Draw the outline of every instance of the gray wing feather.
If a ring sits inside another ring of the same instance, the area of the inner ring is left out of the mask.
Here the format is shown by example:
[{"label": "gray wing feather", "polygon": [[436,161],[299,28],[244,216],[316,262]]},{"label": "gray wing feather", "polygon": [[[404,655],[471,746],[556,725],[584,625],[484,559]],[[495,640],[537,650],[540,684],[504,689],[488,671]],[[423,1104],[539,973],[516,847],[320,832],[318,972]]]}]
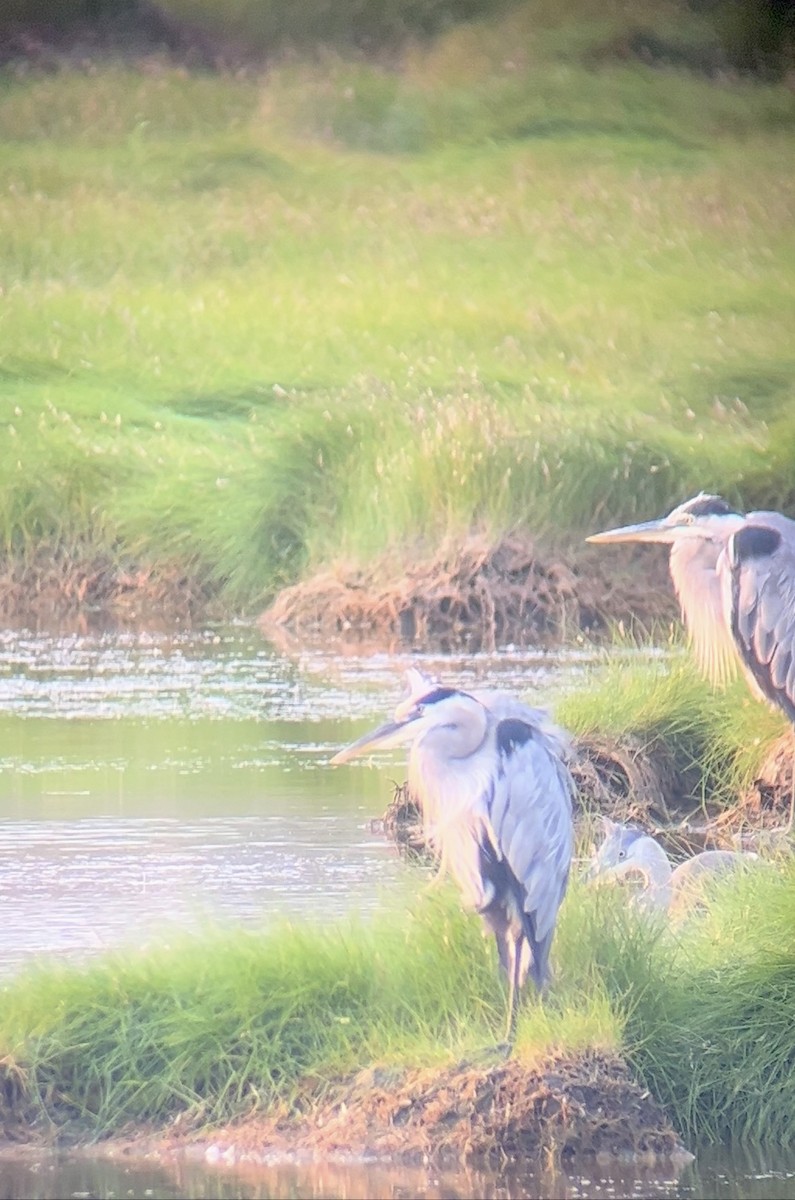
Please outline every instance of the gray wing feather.
[{"label": "gray wing feather", "polygon": [[[757,687],[770,702],[780,707],[795,721],[795,523],[779,513],[749,513],[745,529],[730,539],[727,562],[721,569],[728,570],[733,633],[745,667]],[[779,540],[768,548],[762,540],[758,549],[747,537],[748,527],[754,530],[773,530]]]},{"label": "gray wing feather", "polygon": [[[786,674],[783,686],[789,695],[795,695],[795,655],[792,655]],[[782,655],[782,668],[786,660]]]},{"label": "gray wing feather", "polygon": [[537,939],[542,940],[554,927],[557,912],[566,890],[573,846],[572,821],[573,782],[565,765],[556,749],[550,749],[536,731],[528,740],[502,754],[502,770],[490,803],[490,821],[496,840],[496,850],[505,860],[520,886],[524,911],[533,917]]},{"label": "gray wing feather", "polygon": [[546,709],[529,706],[509,693],[494,689],[481,689],[469,693],[489,710],[497,722],[507,719],[514,719],[522,721],[547,741],[550,752],[564,758],[568,757],[571,749],[571,739],[569,734],[554,722]]}]

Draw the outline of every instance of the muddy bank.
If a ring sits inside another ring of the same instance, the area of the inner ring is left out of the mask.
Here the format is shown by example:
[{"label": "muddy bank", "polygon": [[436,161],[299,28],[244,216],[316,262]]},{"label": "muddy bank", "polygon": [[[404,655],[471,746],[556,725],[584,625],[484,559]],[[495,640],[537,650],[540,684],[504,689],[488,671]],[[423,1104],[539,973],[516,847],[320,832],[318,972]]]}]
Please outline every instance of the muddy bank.
[{"label": "muddy bank", "polygon": [[[429,649],[487,651],[504,644],[553,646],[583,638],[598,639],[620,623],[643,633],[677,619],[677,609],[667,572],[666,556],[640,546],[619,565],[589,547],[569,556],[542,552],[530,538],[504,538],[496,542],[474,536],[415,561],[394,558],[363,569],[330,568],[279,592],[259,619],[264,633],[277,644],[290,639],[305,643],[335,640],[384,648],[397,645]],[[193,563],[119,561],[89,546],[41,547],[23,558],[0,557],[0,618],[13,622],[39,623],[80,618],[126,623],[168,619],[175,622],[236,617],[242,614],[224,602],[222,588]]]},{"label": "muddy bank", "polygon": [[112,1157],[154,1157],[162,1161],[186,1159],[224,1167],[270,1165],[284,1161],[323,1162],[380,1161],[409,1165],[432,1164],[440,1168],[502,1166],[514,1162],[549,1166],[627,1161],[649,1164],[692,1159],[663,1110],[635,1080],[622,1060],[609,1053],[590,1051],[577,1056],[557,1055],[539,1066],[528,1067],[515,1059],[504,1061],[484,1053],[482,1062],[427,1069],[368,1068],[345,1080],[308,1087],[294,1103],[222,1128],[199,1133],[142,1135],[112,1140],[91,1149]]},{"label": "muddy bank", "polygon": [[756,775],[729,806],[714,804],[704,793],[704,778],[700,765],[688,759],[684,762],[662,738],[648,745],[629,735],[617,740],[595,735],[575,739],[571,767],[578,790],[578,815],[581,820],[603,813],[619,823],[635,823],[656,836],[675,863],[705,849],[772,850],[779,839],[782,849],[790,844],[787,823],[793,792],[793,767],[795,763],[795,741],[789,731],[773,742]]},{"label": "muddy bank", "polygon": [[131,561],[120,563],[104,553],[85,548],[55,548],[44,546],[24,558],[0,557],[0,619],[10,623],[36,627],[63,623],[87,627],[98,624],[160,626],[164,623],[182,624],[206,617],[223,617],[222,607],[217,601],[217,589],[211,589],[189,565],[178,563],[149,564]]},{"label": "muddy bank", "polygon": [[191,1161],[220,1166],[268,1166],[281,1162],[375,1162],[439,1167],[501,1167],[511,1163],[552,1167],[618,1162],[649,1164],[692,1159],[664,1110],[634,1078],[626,1063],[616,1054],[595,1049],[575,1054],[557,1053],[529,1065],[487,1049],[470,1061],[428,1068],[370,1067],[346,1078],[305,1080],[290,1102],[282,1101],[227,1126],[197,1129],[174,1122],[165,1129],[130,1126],[119,1135],[99,1140],[69,1122],[59,1126],[57,1111],[49,1117],[25,1101],[25,1073],[7,1060],[0,1062],[0,1158],[50,1147],[115,1159],[168,1162]]},{"label": "muddy bank", "polygon": [[188,24],[171,19],[149,0],[83,0],[83,4],[48,6],[44,4],[22,6],[22,12],[0,13],[0,67],[9,66],[21,71],[89,70],[99,59],[121,61],[142,67],[150,57],[163,56],[176,64],[192,68],[221,68],[224,64],[223,47],[217,48]]},{"label": "muddy bank", "polygon": [[462,543],[446,546],[425,558],[396,567],[384,560],[365,570],[329,569],[282,591],[259,619],[265,633],[278,636],[281,630],[301,640],[343,638],[450,649],[491,650],[500,645],[553,645],[585,636],[591,638],[606,634],[612,625],[631,622],[641,631],[675,619],[678,611],[668,576],[666,557],[639,546],[620,564],[589,546],[567,556],[542,550],[531,538],[515,536],[495,542],[473,536]]}]

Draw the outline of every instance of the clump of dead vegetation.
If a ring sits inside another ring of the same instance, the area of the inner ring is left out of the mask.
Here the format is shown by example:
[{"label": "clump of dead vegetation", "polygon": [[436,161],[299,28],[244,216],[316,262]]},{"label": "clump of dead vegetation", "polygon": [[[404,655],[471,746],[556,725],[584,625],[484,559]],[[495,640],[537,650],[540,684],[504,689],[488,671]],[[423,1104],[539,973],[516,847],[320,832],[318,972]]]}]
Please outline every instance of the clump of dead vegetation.
[{"label": "clump of dead vegetation", "polygon": [[531,537],[515,535],[494,541],[473,534],[464,541],[450,544],[393,575],[384,561],[368,569],[323,571],[281,592],[260,619],[265,631],[283,629],[300,638],[354,637],[437,646],[443,649],[464,646],[475,651],[488,651],[503,643],[532,644],[556,643],[584,634],[599,635],[630,612],[647,625],[674,617],[676,609],[663,562],[651,563],[651,575],[606,575],[604,556],[593,556],[586,547],[579,556],[554,554],[539,548]]},{"label": "clump of dead vegetation", "polygon": [[17,1144],[29,1141],[36,1114],[28,1094],[26,1070],[11,1054],[0,1057],[0,1139],[6,1143]]},{"label": "clump of dead vegetation", "polygon": [[432,1162],[440,1166],[467,1164],[496,1166],[512,1161],[568,1163],[595,1158],[669,1159],[686,1153],[663,1108],[633,1078],[625,1063],[615,1055],[590,1050],[582,1054],[553,1056],[540,1067],[530,1067],[515,1059],[495,1065],[456,1064],[445,1068],[406,1069],[377,1067],[364,1070],[315,1097],[307,1097],[297,1106],[286,1106],[269,1118],[229,1128],[213,1140],[225,1158],[252,1161],[288,1148],[292,1154],[309,1155],[329,1161],[341,1156],[386,1159],[407,1163]]}]

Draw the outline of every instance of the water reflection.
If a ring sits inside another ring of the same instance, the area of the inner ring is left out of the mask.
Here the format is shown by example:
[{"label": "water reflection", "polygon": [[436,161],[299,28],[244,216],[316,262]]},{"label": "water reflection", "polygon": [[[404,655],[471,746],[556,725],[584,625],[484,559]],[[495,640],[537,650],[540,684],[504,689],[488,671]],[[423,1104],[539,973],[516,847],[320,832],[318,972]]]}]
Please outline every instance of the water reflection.
[{"label": "water reflection", "polygon": [[0,852],[5,864],[0,880],[0,908],[11,917],[0,934],[3,966],[6,971],[40,955],[76,959],[123,944],[141,945],[183,929],[228,922],[260,925],[264,914],[318,913],[325,920],[375,902],[388,881],[400,886],[400,868],[390,847],[344,820],[320,814],[311,820],[276,816],[190,819],[104,818],[28,823],[0,822]]},{"label": "water reflection", "polygon": [[150,1197],[154,1200],[329,1200],[410,1200],[527,1200],[689,1200],[790,1200],[795,1192],[795,1170],[780,1154],[747,1154],[714,1146],[689,1166],[656,1168],[631,1165],[573,1170],[528,1171],[519,1169],[438,1171],[427,1167],[398,1167],[381,1164],[287,1164],[264,1166],[241,1164],[233,1169],[211,1170],[203,1164],[182,1160],[160,1165],[52,1155],[0,1160],[0,1195],[6,1200],[55,1200],[59,1198],[110,1200],[125,1197]]}]

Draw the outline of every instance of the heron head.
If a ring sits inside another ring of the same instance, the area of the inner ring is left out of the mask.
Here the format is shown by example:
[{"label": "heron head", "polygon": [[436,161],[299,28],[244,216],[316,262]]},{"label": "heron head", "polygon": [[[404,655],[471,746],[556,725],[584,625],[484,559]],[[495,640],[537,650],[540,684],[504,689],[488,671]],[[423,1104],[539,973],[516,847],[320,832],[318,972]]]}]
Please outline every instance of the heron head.
[{"label": "heron head", "polygon": [[464,708],[470,714],[473,706],[482,707],[473,697],[456,689],[439,686],[428,680],[428,689],[418,693],[415,680],[410,680],[411,694],[398,705],[392,720],[367,733],[336,754],[330,761],[332,765],[338,765],[373,750],[391,748],[412,743],[432,730],[444,727],[453,728],[462,716]]},{"label": "heron head", "polygon": [[585,880],[593,880],[602,875],[611,874],[627,869],[633,862],[640,840],[647,836],[640,827],[632,825],[622,825],[603,816],[602,824],[605,837],[585,874]]},{"label": "heron head", "polygon": [[701,493],[676,507],[664,517],[593,534],[586,538],[586,542],[600,544],[634,542],[674,544],[686,539],[715,540],[722,542],[739,527],[743,520],[723,498],[710,494]]}]

